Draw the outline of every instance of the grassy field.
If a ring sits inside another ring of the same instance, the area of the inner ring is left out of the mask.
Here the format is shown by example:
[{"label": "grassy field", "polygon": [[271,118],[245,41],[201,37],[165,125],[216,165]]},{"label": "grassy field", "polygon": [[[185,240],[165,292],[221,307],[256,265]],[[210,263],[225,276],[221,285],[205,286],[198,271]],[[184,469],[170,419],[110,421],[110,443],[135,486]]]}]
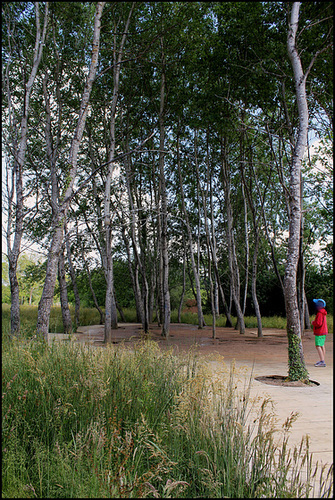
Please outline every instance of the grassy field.
[{"label": "grassy field", "polygon": [[[332,496],[332,470],[313,468],[307,440],[302,440],[300,447],[292,449],[288,446],[289,430],[295,419],[293,414],[283,425],[283,442],[278,444],[271,401],[251,401],[249,397],[250,380],[246,380],[244,390],[238,391],[236,382],[242,375],[233,367],[229,372],[222,360],[222,371],[215,380],[204,359],[191,352],[181,357],[160,350],[156,344],[148,340],[136,343],[131,350],[122,345],[94,348],[71,342],[55,342],[51,345],[22,337],[11,341],[4,334],[2,345],[2,496],[8,498],[98,498],[102,497],[127,498],[151,497],[160,498],[223,498],[291,497],[302,498],[320,496],[326,498]],[[28,335],[33,333],[36,311],[22,308],[22,330]],[[59,311],[54,308],[51,323],[56,330]],[[86,321],[96,322],[92,313],[86,311]],[[257,418],[247,419],[252,409],[257,412]]]}]

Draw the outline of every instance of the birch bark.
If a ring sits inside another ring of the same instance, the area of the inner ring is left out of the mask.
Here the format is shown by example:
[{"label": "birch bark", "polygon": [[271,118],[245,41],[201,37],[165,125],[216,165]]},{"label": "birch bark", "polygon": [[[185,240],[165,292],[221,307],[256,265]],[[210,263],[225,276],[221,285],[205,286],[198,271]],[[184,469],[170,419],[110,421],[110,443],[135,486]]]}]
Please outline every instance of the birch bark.
[{"label": "birch bark", "polygon": [[[27,82],[25,82],[23,108],[19,132],[17,129],[16,121],[12,104],[9,72],[9,68],[11,61],[11,52],[9,55],[9,60],[6,68],[5,79],[8,103],[10,137],[9,138],[14,156],[12,164],[12,191],[8,199],[7,247],[7,253],[9,264],[9,275],[11,295],[11,335],[19,335],[20,329],[19,288],[17,277],[17,266],[20,253],[23,232],[24,210],[23,175],[27,145],[28,122],[31,93],[34,85],[37,73],[41,60],[46,37],[48,21],[48,11],[49,5],[46,1],[45,8],[43,28],[41,32],[39,8],[39,2],[35,2],[36,34],[32,68]],[[12,244],[11,237],[13,220],[15,216],[15,222],[14,239]],[[14,213],[14,190],[15,192],[16,202],[15,215]],[[18,145],[17,140],[18,135],[20,137]],[[10,39],[11,34],[9,30],[8,35]],[[11,47],[11,43],[9,39],[9,47]]]},{"label": "birch bark", "polygon": [[80,307],[80,299],[75,272],[72,259],[71,251],[71,247],[69,237],[66,226],[65,224],[65,240],[67,256],[72,284],[75,300],[75,327],[77,331],[77,329],[80,323],[79,321]]},{"label": "birch bark", "polygon": [[218,265],[217,256],[217,244],[216,239],[214,219],[213,196],[213,187],[211,181],[210,186],[210,198],[211,220],[211,234],[212,246],[211,244],[213,265],[215,276],[215,304],[216,316],[219,317],[219,299],[218,295],[220,291],[220,293],[226,317],[226,327],[232,327],[232,323],[226,300],[221,282]]},{"label": "birch bark", "polygon": [[233,231],[233,217],[230,196],[230,181],[228,171],[224,145],[222,139],[221,143],[222,153],[222,161],[221,168],[224,191],[225,206],[227,222],[226,225],[226,229],[228,252],[228,259],[231,283],[231,292],[235,307],[237,316],[237,324],[241,334],[245,334],[245,326],[242,309],[240,303],[240,285],[238,268]]},{"label": "birch bark", "polygon": [[130,250],[129,237],[126,233],[126,226],[127,224],[124,217],[122,216],[121,228],[122,238],[124,242],[126,250],[128,267],[134,292],[135,304],[137,317],[137,321],[142,323],[144,314],[143,307],[141,292],[139,281],[139,272],[138,265],[137,261],[135,257],[132,259],[131,251]]},{"label": "birch bark", "polygon": [[[261,195],[257,175],[254,168],[252,158],[251,156],[250,161],[251,171],[250,175],[255,178],[257,189],[258,199],[255,201],[252,190],[251,183],[249,187],[246,181],[244,163],[240,166],[242,180],[248,203],[251,211],[254,236],[254,246],[252,262],[251,290],[258,328],[258,337],[263,337],[262,328],[262,323],[260,309],[257,294],[257,278],[258,256],[260,237],[260,233],[259,220],[262,215],[264,210],[265,194],[268,188],[271,176],[271,171],[265,188],[263,198]],[[256,207],[260,206],[260,214],[257,218]]]},{"label": "birch bark", "polygon": [[182,291],[179,303],[178,312],[178,323],[181,323],[181,316],[185,293],[186,287],[186,244],[183,236],[183,278]]},{"label": "birch bark", "polygon": [[181,199],[182,207],[182,211],[187,231],[188,240],[192,270],[195,282],[196,294],[198,317],[198,327],[199,329],[203,328],[204,324],[204,320],[203,316],[201,298],[201,291],[199,275],[197,269],[194,256],[193,243],[192,234],[190,226],[188,214],[185,203],[185,199],[183,186],[183,182],[181,170],[180,159],[179,132],[178,130],[177,137],[177,163],[179,183]]},{"label": "birch bark", "polygon": [[165,86],[166,82],[165,67],[165,59],[163,43],[163,38],[161,38],[162,62],[161,84],[160,95],[160,107],[159,120],[160,140],[159,163],[159,170],[160,174],[159,179],[160,184],[161,218],[161,236],[160,240],[161,244],[162,294],[163,305],[162,330],[161,335],[165,337],[169,337],[170,319],[171,312],[170,308],[169,277],[169,264],[168,251],[167,228],[167,196],[165,175],[164,168],[164,164],[165,126],[164,122],[165,108]]},{"label": "birch bark", "polygon": [[[49,95],[47,89],[48,75],[46,74],[43,79],[43,92],[45,104],[46,116],[45,136],[47,155],[50,166],[51,178],[51,206],[53,220],[56,217],[59,209],[59,189],[57,177],[57,161],[59,154],[59,145],[61,138],[61,116],[62,102],[60,98],[58,77],[59,75],[59,58],[57,57],[56,84],[57,88],[58,112],[58,132],[56,135],[55,140],[53,140],[51,123],[51,112]],[[58,267],[58,278],[60,290],[60,299],[64,333],[72,333],[72,321],[69,309],[67,287],[65,276],[64,247],[62,246],[59,256]],[[57,50],[56,55],[58,56]]]},{"label": "birch bark", "polygon": [[[134,261],[135,273],[132,273],[137,313],[142,324],[143,331],[148,334],[149,326],[149,288],[145,266],[145,254],[146,246],[145,242],[141,245],[141,255],[139,251],[136,238],[136,222],[135,209],[132,190],[131,174],[132,170],[132,162],[129,154],[126,164],[126,180],[128,197],[130,212],[130,230]],[[142,277],[143,293],[142,293],[139,281],[139,271]],[[126,149],[129,153],[129,147],[128,136],[126,139]],[[140,197],[137,197],[138,208],[141,209],[140,205],[141,201]],[[128,261],[130,258],[130,253],[128,248]],[[140,228],[139,230],[139,240],[140,238]],[[129,247],[128,242],[125,247]]]},{"label": "birch bark", "polygon": [[[78,225],[77,227],[77,239],[80,250],[82,261],[88,278],[89,286],[95,306],[99,313],[100,317],[100,325],[104,325],[104,313],[100,307],[95,293],[92,281],[90,269],[84,254],[87,254],[88,250],[85,246],[85,240],[81,239],[78,233]],[[86,218],[86,225],[90,234],[92,234],[92,230],[90,228]],[[66,241],[68,244],[68,238],[66,234]]]},{"label": "birch bark", "polygon": [[299,257],[301,218],[301,166],[307,142],[308,120],[308,110],[306,94],[306,75],[304,75],[300,58],[296,44],[296,35],[298,27],[300,2],[294,2],[292,6],[288,32],[287,43],[288,54],[292,65],[293,70],[295,87],[299,118],[299,126],[297,140],[295,144],[292,160],[290,179],[289,222],[289,228],[288,249],[284,280],[284,291],[287,322],[289,376],[291,380],[303,380],[308,379],[308,372],[305,365],[301,336],[301,328],[297,294],[297,273]]},{"label": "birch bark", "polygon": [[64,332],[66,334],[72,333],[72,321],[70,312],[69,308],[67,288],[65,268],[64,244],[61,249],[58,265],[58,277],[60,289],[60,296],[62,316]]},{"label": "birch bark", "polygon": [[[195,159],[197,178],[198,186],[201,196],[203,207],[203,213],[205,225],[206,238],[206,242],[208,258],[208,278],[210,286],[210,294],[212,314],[212,338],[216,339],[216,314],[215,305],[214,288],[212,276],[212,261],[214,254],[214,250],[213,245],[211,239],[211,233],[209,229],[207,207],[208,192],[210,191],[209,186],[211,182],[209,170],[209,162],[208,143],[207,139],[207,186],[205,191],[201,184],[199,168],[197,157],[197,142],[195,139]],[[199,214],[199,220],[200,218],[200,212]],[[197,137],[195,134],[195,138]],[[208,134],[207,137],[208,140]]]},{"label": "birch bark", "polygon": [[113,174],[115,167],[114,159],[115,153],[115,136],[116,114],[119,91],[119,81],[124,45],[127,37],[130,20],[136,3],[133,3],[128,16],[119,48],[117,48],[116,33],[114,37],[113,58],[114,65],[113,67],[114,77],[113,96],[111,106],[110,133],[110,142],[108,158],[108,168],[105,186],[104,205],[104,209],[106,256],[106,283],[107,281],[105,304],[105,318],[104,341],[108,343],[112,342],[112,329],[117,329],[117,310],[114,289],[113,262],[112,249],[111,205],[110,199],[111,195],[111,183]]},{"label": "birch bark", "polygon": [[79,112],[79,116],[69,152],[67,179],[60,198],[61,203],[53,222],[54,231],[49,249],[47,261],[46,277],[44,286],[38,308],[37,329],[37,336],[43,336],[46,341],[48,336],[50,312],[53,300],[54,290],[57,273],[57,267],[62,244],[66,219],[77,171],[77,160],[79,148],[82,138],[88,110],[88,106],[93,83],[97,69],[98,61],[101,23],[101,17],[105,2],[98,2],[96,8],[94,23],[94,28],[92,54],[89,72],[85,84]]}]

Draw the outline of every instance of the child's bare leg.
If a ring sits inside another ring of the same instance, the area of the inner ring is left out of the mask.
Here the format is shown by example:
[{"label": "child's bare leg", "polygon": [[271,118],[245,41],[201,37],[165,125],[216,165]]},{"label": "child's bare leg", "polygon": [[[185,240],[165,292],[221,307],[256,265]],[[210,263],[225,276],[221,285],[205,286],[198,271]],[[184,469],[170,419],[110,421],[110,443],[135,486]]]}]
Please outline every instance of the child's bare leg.
[{"label": "child's bare leg", "polygon": [[323,359],[325,362],[325,345],[322,346],[323,354]]},{"label": "child's bare leg", "polygon": [[324,345],[323,347],[319,346],[316,346],[316,349],[320,358],[320,361],[324,361],[324,351],[323,349]]}]

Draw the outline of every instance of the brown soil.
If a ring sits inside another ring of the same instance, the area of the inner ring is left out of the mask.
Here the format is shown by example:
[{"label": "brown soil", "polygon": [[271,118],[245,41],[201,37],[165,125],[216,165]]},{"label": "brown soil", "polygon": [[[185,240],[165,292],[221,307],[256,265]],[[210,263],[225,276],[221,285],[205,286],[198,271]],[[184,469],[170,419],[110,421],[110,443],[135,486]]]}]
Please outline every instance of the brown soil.
[{"label": "brown soil", "polygon": [[[158,343],[161,349],[172,349],[177,353],[187,352],[191,348],[195,349],[197,353],[201,355],[218,354],[224,357],[225,361],[235,360],[240,362],[248,361],[270,365],[276,363],[283,363],[287,366],[288,347],[286,331],[277,329],[264,329],[262,338],[257,338],[257,328],[247,328],[246,333],[242,335],[232,328],[225,328],[221,327],[216,329],[216,338],[212,339],[212,327],[206,327],[200,330],[195,325],[183,324],[171,324],[169,338],[161,337],[161,328],[153,323],[150,327],[150,333],[147,337]],[[144,338],[142,329],[139,324],[120,324],[119,329],[113,330],[114,344],[119,344],[123,342],[128,345],[137,340]],[[104,347],[104,327],[100,325],[94,325],[85,327],[79,327],[76,335],[78,342],[89,342],[96,346]],[[315,348],[313,332],[309,330],[304,333],[302,341],[307,369],[319,359]],[[312,387],[302,382],[290,382],[286,380],[287,372],[286,367],[283,373],[272,376],[263,377],[261,382],[275,385],[292,386]],[[328,334],[326,341],[326,360],[327,366],[332,365],[333,361],[333,334]]]},{"label": "brown soil", "polygon": [[273,376],[263,376],[255,377],[255,380],[259,381],[265,384],[280,386],[291,387],[303,387],[307,386],[310,387],[317,386],[321,385],[318,382],[310,380],[308,382],[298,381],[292,381],[287,379],[287,377],[275,375],[271,375]]}]

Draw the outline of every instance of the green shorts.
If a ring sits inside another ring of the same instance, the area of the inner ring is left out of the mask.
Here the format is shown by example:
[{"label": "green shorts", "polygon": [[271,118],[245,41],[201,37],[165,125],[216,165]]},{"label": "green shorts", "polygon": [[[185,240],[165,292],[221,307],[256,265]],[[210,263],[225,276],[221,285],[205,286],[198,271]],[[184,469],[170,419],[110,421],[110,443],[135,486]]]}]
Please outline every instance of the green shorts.
[{"label": "green shorts", "polygon": [[324,346],[325,343],[326,335],[315,335],[315,346],[322,346],[320,347]]}]

